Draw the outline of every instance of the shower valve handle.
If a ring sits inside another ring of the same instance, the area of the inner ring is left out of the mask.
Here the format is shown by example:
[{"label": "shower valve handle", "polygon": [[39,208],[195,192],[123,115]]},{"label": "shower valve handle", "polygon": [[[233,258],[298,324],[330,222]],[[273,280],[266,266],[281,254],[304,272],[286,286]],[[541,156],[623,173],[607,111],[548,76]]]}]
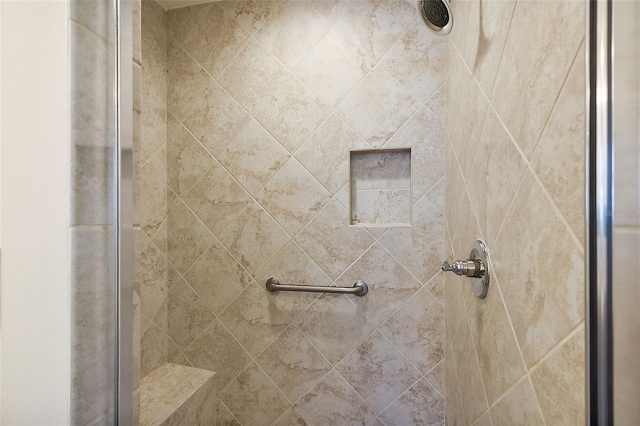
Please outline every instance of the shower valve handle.
[{"label": "shower valve handle", "polygon": [[450,264],[446,261],[443,262],[442,267],[442,271],[449,271],[454,273],[459,276],[465,276],[475,278],[479,278],[483,276],[485,272],[485,268],[484,264],[482,260],[476,259],[468,259],[466,260],[457,260]]}]

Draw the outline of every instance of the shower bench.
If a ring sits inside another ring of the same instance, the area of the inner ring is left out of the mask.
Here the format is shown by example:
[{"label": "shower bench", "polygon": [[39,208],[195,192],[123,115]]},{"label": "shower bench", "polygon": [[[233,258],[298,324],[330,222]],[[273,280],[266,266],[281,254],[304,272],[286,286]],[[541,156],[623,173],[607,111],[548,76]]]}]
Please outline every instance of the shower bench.
[{"label": "shower bench", "polygon": [[157,368],[140,381],[140,426],[179,426],[211,424],[212,419],[215,419],[215,386],[213,378],[216,373],[206,370],[168,363]]}]

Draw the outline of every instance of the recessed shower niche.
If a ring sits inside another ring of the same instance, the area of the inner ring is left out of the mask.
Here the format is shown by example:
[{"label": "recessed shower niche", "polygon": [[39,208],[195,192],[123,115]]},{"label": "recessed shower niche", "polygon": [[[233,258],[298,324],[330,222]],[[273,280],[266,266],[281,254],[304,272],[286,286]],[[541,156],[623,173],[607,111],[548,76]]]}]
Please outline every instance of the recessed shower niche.
[{"label": "recessed shower niche", "polygon": [[392,150],[379,150],[351,151],[350,156],[351,204],[351,225],[370,226],[411,226],[411,149],[394,149]]}]

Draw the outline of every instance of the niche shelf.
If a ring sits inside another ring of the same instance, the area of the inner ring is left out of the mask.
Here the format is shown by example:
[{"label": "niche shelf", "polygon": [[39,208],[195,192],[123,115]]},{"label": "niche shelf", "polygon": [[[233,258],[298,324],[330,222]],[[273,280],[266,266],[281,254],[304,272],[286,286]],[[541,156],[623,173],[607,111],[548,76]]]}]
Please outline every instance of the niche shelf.
[{"label": "niche shelf", "polygon": [[380,227],[404,227],[411,226],[411,149],[395,149],[391,150],[378,150],[350,151],[350,178],[351,198],[350,213],[351,225],[355,226]]}]

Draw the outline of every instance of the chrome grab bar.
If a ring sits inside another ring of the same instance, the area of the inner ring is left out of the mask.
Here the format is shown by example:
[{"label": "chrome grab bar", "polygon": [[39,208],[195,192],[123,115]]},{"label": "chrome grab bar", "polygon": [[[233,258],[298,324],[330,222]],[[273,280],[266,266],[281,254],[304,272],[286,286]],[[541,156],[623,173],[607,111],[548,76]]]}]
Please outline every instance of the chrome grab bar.
[{"label": "chrome grab bar", "polygon": [[368,287],[366,283],[362,281],[356,281],[351,288],[343,287],[315,286],[308,285],[286,284],[281,284],[279,279],[276,277],[270,277],[266,282],[266,289],[271,292],[284,291],[309,292],[330,293],[351,294],[362,297],[368,293]]}]

